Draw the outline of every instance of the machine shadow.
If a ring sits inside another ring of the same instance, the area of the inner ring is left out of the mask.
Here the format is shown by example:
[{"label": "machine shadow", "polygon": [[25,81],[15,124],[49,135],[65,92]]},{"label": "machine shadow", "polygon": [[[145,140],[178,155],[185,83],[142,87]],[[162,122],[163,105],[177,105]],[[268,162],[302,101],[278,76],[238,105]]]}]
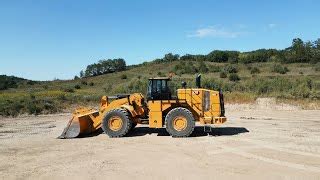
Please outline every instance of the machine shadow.
[{"label": "machine shadow", "polygon": [[[203,126],[196,126],[193,133],[192,133],[190,137],[195,137],[208,136],[230,136],[239,134],[243,133],[247,133],[250,131],[249,130],[243,127],[218,127],[212,128],[212,131],[210,132],[205,132]],[[153,128],[143,127],[137,127],[132,130],[132,131],[128,133],[126,137],[131,137],[144,136],[148,134],[157,134],[157,136],[170,136],[167,132],[165,128],[151,129]]]},{"label": "machine shadow", "polygon": [[99,129],[92,133],[90,134],[80,135],[76,138],[85,138],[94,137],[104,133],[102,129],[103,128],[99,128]]}]

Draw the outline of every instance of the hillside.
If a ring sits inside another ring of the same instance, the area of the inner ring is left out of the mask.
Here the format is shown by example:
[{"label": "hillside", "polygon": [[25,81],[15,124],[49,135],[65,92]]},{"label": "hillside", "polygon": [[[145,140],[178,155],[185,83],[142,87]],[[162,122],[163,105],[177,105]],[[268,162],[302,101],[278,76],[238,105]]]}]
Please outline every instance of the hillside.
[{"label": "hillside", "polygon": [[194,78],[197,73],[203,73],[202,84],[204,88],[217,89],[221,88],[225,93],[226,99],[226,103],[249,103],[254,101],[258,97],[275,97],[281,100],[289,101],[295,103],[302,103],[307,108],[318,108],[320,96],[320,72],[315,65],[307,63],[282,64],[271,62],[243,64],[237,63],[221,63],[202,61],[179,61],[169,62],[152,62],[130,67],[128,70],[95,76],[63,81],[59,80],[43,82],[23,83],[18,83],[16,87],[0,91],[0,115],[7,116],[14,116],[23,113],[35,114],[46,113],[53,113],[63,111],[68,111],[79,105],[88,105],[97,106],[101,95],[111,95],[119,93],[146,92],[147,81],[148,77],[165,76],[172,72],[176,73],[172,79],[172,90],[181,87],[180,83],[185,80],[189,87],[194,87]]},{"label": "hillside", "polygon": [[27,84],[31,85],[35,83],[34,81],[28,80],[21,78],[13,76],[0,75],[0,90],[5,90],[11,88],[17,88],[18,86],[22,86],[23,84]]},{"label": "hillside", "polygon": [[176,54],[168,53],[162,58],[136,65],[127,66],[124,59],[105,59],[93,64],[88,65],[85,70],[81,70],[79,76],[75,76],[74,80],[38,82],[10,76],[0,76],[0,116],[15,116],[22,113],[34,114],[59,112],[63,110],[68,111],[76,106],[83,105],[97,106],[102,95],[109,95],[138,92],[145,94],[147,87],[147,80],[151,77],[174,75],[171,84],[173,94],[183,81],[187,82],[188,87],[195,87],[194,77],[199,73],[203,74],[202,87],[217,90],[222,89],[225,93],[226,103],[249,103],[260,97],[274,97],[281,101],[285,101],[311,109],[319,108],[320,104],[320,39],[305,42],[298,38],[294,38],[291,46],[282,50],[274,49],[260,49],[248,52],[215,50],[205,55],[196,55],[186,54],[182,56]]}]

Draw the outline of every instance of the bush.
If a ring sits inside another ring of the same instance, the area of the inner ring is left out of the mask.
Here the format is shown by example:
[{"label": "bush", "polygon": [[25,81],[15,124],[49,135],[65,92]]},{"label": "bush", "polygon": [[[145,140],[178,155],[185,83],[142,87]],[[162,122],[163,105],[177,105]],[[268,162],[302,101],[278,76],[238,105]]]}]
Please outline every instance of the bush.
[{"label": "bush", "polygon": [[289,70],[287,67],[286,67],[279,64],[274,64],[272,68],[272,72],[273,72],[281,74],[285,74],[290,71]]},{"label": "bush", "polygon": [[41,107],[34,102],[30,102],[26,105],[28,106],[26,107],[29,114],[33,114],[37,115],[41,113],[43,109],[41,108],[43,107]]},{"label": "bush", "polygon": [[32,85],[37,84],[35,83],[37,82],[28,80],[27,83],[28,85]]},{"label": "bush", "polygon": [[224,71],[230,73],[237,73],[238,71],[238,70],[237,66],[233,65],[228,65],[224,67]]},{"label": "bush", "polygon": [[320,62],[316,63],[318,64],[315,64],[315,71],[320,71]]},{"label": "bush", "polygon": [[82,85],[87,85],[87,82],[83,80],[81,82]]},{"label": "bush", "polygon": [[122,74],[121,77],[121,79],[127,79],[127,75],[126,74]]},{"label": "bush", "polygon": [[229,76],[229,80],[232,81],[239,81],[240,79],[240,77],[235,73],[231,73]]},{"label": "bush", "polygon": [[89,86],[94,86],[94,84],[95,83],[91,82],[90,81]]},{"label": "bush", "polygon": [[75,92],[73,88],[67,87],[69,88],[64,88],[63,90],[64,92],[73,93]]},{"label": "bush", "polygon": [[198,71],[198,72],[203,73],[207,73],[208,71],[209,70],[207,66],[204,62],[205,61],[199,61],[197,66],[198,68],[197,67]]},{"label": "bush", "polygon": [[224,72],[220,72],[220,78],[227,78],[227,74]]},{"label": "bush", "polygon": [[209,72],[220,72],[221,71],[221,67],[219,66],[213,65],[209,65]]},{"label": "bush", "polygon": [[252,74],[256,74],[260,73],[260,69],[256,67],[252,67],[254,68],[251,68],[250,73]]},{"label": "bush", "polygon": [[23,104],[22,106],[21,103],[16,101],[7,100],[7,101],[0,102],[0,115],[3,116],[11,116],[16,117],[20,113],[23,108]]},{"label": "bush", "polygon": [[183,61],[182,62],[174,66],[173,72],[176,74],[194,74],[198,72],[198,68],[197,68],[193,65],[192,61],[187,61],[187,63]]},{"label": "bush", "polygon": [[74,86],[75,89],[81,89],[81,86],[77,84],[77,85]]},{"label": "bush", "polygon": [[158,71],[157,76],[162,77],[166,76],[165,75],[163,72],[159,72]]}]

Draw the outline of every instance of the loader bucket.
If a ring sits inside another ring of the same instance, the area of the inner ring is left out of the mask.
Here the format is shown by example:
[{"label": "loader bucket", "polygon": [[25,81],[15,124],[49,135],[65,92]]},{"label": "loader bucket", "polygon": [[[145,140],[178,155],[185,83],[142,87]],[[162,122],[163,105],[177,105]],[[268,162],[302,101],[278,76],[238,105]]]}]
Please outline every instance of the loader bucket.
[{"label": "loader bucket", "polygon": [[84,135],[89,135],[98,130],[101,126],[101,122],[99,116],[99,112],[93,109],[83,108],[79,108],[81,109],[77,109],[73,114],[73,117],[69,120],[67,125],[62,134],[57,138],[61,139],[65,139],[74,138]]}]

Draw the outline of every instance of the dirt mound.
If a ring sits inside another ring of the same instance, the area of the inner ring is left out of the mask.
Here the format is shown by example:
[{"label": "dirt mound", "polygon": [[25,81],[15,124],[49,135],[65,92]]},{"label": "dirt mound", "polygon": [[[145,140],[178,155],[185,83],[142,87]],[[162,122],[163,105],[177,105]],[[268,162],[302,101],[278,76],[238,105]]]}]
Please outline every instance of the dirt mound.
[{"label": "dirt mound", "polygon": [[254,102],[256,103],[246,104],[226,104],[226,110],[280,110],[293,111],[302,109],[298,106],[295,106],[293,105],[280,102],[277,101],[276,98],[256,98],[258,99]]}]

